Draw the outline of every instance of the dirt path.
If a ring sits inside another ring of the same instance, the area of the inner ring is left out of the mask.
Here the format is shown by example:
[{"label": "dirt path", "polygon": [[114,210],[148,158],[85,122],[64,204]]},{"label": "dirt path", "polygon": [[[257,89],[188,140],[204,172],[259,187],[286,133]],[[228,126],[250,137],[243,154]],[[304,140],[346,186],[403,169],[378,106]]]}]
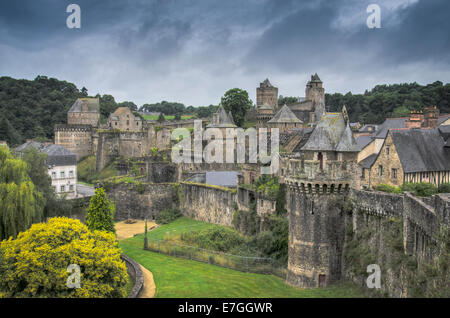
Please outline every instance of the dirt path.
[{"label": "dirt path", "polygon": [[153,298],[155,294],[156,290],[156,285],[155,285],[152,272],[151,272],[141,265],[140,265],[143,273],[144,281],[144,287],[139,297],[140,298]]},{"label": "dirt path", "polygon": [[[136,219],[136,223],[128,224],[124,223],[124,221],[116,223],[115,227],[118,240],[120,240],[132,237],[136,234],[140,234],[145,232],[145,221],[137,220]],[[144,286],[139,298],[153,298],[155,294],[156,288],[153,277],[152,273],[141,265],[140,266],[143,273],[144,282]],[[153,222],[149,221],[147,225],[149,229],[157,225]]]},{"label": "dirt path", "polygon": [[[132,237],[137,234],[140,234],[145,232],[145,221],[141,220],[136,220],[136,223],[128,224],[125,223],[125,221],[117,222],[115,225],[116,232],[118,240],[120,240]],[[149,230],[157,224],[148,220],[147,226]]]}]

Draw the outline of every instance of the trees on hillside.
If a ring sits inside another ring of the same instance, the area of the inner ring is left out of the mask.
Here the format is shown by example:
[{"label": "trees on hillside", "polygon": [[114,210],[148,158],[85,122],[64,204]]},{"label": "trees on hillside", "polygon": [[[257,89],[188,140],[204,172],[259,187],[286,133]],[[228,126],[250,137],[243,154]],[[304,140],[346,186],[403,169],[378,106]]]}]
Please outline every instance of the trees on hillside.
[{"label": "trees on hillside", "polygon": [[237,88],[234,88],[227,91],[221,99],[221,104],[227,112],[227,113],[231,111],[234,121],[237,126],[241,127],[244,122],[246,112],[253,106],[253,104],[248,95],[248,91]]},{"label": "trees on hillside", "polygon": [[109,232],[115,233],[114,220],[115,207],[113,203],[107,197],[105,192],[103,188],[97,188],[93,197],[91,198],[89,207],[87,211],[86,224],[89,229],[93,231],[94,230],[108,231]]},{"label": "trees on hillside", "polygon": [[40,221],[43,215],[43,211],[45,204],[45,199],[43,195],[32,182],[29,173],[29,165],[24,161],[13,157],[6,146],[0,146],[0,236],[0,240],[15,236],[21,231],[28,229],[32,223]]},{"label": "trees on hillside", "polygon": [[331,94],[325,94],[326,100],[327,111],[339,111],[343,105],[346,105],[351,121],[358,121],[364,123],[382,123],[387,117],[396,117],[407,116],[411,110],[420,110],[425,107],[435,105],[439,108],[441,113],[450,113],[450,84],[443,85],[439,80],[435,82],[424,86],[417,83],[385,85],[377,85],[371,91],[367,91],[363,94],[356,94],[348,93],[344,95],[339,93]]},{"label": "trees on hillside", "polygon": [[280,95],[278,98],[278,106],[289,105],[298,103],[298,98],[296,97],[288,96],[284,96]]}]

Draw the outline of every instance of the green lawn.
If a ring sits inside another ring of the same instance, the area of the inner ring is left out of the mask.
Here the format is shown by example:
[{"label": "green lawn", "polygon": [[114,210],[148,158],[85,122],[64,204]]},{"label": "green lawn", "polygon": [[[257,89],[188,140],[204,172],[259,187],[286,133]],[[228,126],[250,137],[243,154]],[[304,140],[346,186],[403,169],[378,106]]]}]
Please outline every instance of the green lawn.
[{"label": "green lawn", "polygon": [[[119,244],[125,254],[129,256],[148,269],[153,273],[154,278],[157,289],[155,297],[173,297],[182,298],[186,297],[231,298],[250,297],[261,298],[312,297],[362,297],[362,292],[352,284],[343,284],[321,289],[299,289],[291,287],[285,284],[283,279],[272,275],[266,275],[242,272],[200,262],[183,259],[143,250],[143,234],[120,241]],[[162,239],[168,235],[177,235],[187,231],[197,230],[209,227],[218,226],[203,222],[193,220],[183,217],[167,225],[162,226],[149,233],[149,239]]]}]

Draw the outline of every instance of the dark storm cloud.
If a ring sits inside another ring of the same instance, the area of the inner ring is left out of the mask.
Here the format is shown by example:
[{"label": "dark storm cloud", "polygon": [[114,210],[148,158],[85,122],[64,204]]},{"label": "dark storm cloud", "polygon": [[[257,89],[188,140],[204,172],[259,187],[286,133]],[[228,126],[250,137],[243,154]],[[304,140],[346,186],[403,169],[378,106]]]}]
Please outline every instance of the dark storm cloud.
[{"label": "dark storm cloud", "polygon": [[[429,0],[416,3],[404,8],[400,8],[393,14],[381,5],[382,29],[367,29],[365,16],[351,28],[340,27],[332,24],[338,17],[339,9],[347,2],[341,1],[327,2],[318,7],[296,11],[271,27],[257,40],[246,57],[243,64],[248,66],[250,71],[263,65],[270,65],[286,72],[295,72],[300,70],[312,72],[314,68],[324,64],[335,68],[357,62],[348,60],[348,53],[358,54],[363,60],[368,55],[373,55],[373,59],[368,60],[368,66],[378,67],[383,64],[392,64],[414,62],[425,60],[450,63],[450,38],[447,33],[450,28],[450,1],[434,0]],[[354,5],[364,12],[369,2],[360,1]]]},{"label": "dark storm cloud", "polygon": [[[138,103],[153,102],[163,99],[176,100],[195,105],[217,103],[225,90],[234,87],[242,87],[254,95],[254,87],[263,79],[268,76],[280,85],[280,93],[299,96],[309,74],[319,72],[329,91],[361,91],[376,84],[403,81],[448,81],[450,74],[450,38],[447,33],[450,28],[450,0],[341,0],[337,1],[259,0],[114,0],[13,0],[0,2],[0,75],[32,78],[38,74],[53,76],[88,87],[91,93],[111,93],[119,99],[133,100]],[[80,4],[82,16],[82,27],[78,30],[66,28],[66,6],[71,3]],[[366,6],[371,3],[378,3],[381,7],[382,29],[368,29],[366,25]]]}]

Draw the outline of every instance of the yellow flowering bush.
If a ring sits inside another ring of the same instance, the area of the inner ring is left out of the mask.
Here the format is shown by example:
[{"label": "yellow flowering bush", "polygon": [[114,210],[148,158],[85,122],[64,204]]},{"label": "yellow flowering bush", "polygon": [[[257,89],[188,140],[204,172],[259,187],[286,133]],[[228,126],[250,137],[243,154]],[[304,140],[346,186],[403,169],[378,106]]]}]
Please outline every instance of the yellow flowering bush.
[{"label": "yellow flowering bush", "polygon": [[[0,244],[0,297],[127,297],[125,287],[128,280],[128,276],[125,264],[120,257],[120,250],[114,234],[103,231],[91,231],[79,221],[63,217],[55,217],[44,223],[35,224],[28,230],[19,234],[16,239],[3,240]],[[67,271],[69,264],[77,264],[80,268],[80,288],[69,288],[67,282],[69,277],[72,273]]]}]

